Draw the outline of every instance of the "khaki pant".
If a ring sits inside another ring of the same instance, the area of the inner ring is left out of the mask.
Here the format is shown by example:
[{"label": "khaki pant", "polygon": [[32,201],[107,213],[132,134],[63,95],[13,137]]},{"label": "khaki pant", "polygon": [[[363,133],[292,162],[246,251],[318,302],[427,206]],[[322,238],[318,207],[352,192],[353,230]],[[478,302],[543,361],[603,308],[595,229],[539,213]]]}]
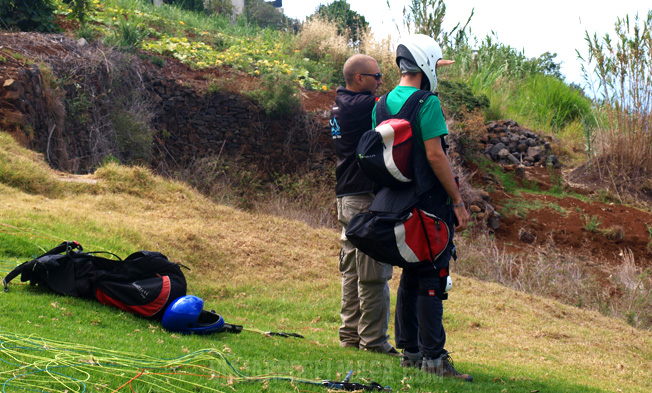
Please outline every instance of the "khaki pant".
[{"label": "khaki pant", "polygon": [[348,240],[345,233],[349,223],[353,216],[361,212],[367,211],[373,200],[371,193],[337,198],[338,219],[342,227],[339,269],[342,275],[342,294],[341,313],[342,325],[339,330],[340,345],[379,350],[383,352],[392,347],[388,342],[387,332],[390,314],[390,298],[388,280],[392,278],[393,266],[375,261],[355,248]]}]

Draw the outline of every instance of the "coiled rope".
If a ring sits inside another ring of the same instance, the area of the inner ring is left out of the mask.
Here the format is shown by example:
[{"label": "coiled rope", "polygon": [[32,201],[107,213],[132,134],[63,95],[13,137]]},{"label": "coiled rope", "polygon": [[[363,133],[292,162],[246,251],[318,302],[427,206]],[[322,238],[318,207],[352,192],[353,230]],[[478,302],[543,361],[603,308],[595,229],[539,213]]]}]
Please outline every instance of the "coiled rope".
[{"label": "coiled rope", "polygon": [[163,359],[140,354],[111,350],[75,343],[70,343],[41,338],[34,335],[20,335],[0,330],[0,378],[2,382],[2,392],[24,391],[41,392],[71,393],[106,390],[114,393],[128,389],[132,392],[140,391],[175,392],[222,392],[221,388],[242,382],[254,381],[277,380],[322,385],[322,381],[300,380],[288,375],[274,374],[247,376],[234,367],[223,352],[216,349],[205,349],[189,353],[175,358]]}]

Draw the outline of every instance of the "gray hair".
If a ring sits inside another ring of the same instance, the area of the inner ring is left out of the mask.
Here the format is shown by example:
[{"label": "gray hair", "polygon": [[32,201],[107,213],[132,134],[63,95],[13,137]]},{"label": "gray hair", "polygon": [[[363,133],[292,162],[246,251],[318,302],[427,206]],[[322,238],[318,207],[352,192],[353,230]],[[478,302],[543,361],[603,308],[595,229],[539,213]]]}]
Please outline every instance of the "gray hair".
[{"label": "gray hair", "polygon": [[414,73],[414,74],[422,72],[422,70],[413,62],[405,58],[400,58],[399,61],[399,67],[402,73],[403,74],[410,73],[410,74]]}]

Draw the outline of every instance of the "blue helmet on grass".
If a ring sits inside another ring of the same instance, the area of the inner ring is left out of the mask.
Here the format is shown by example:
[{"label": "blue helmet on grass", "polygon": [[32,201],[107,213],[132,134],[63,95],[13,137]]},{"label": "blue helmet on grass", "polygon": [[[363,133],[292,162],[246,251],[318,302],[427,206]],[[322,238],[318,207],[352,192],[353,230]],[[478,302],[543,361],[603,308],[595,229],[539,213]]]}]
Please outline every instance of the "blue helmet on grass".
[{"label": "blue helmet on grass", "polygon": [[174,300],[167,309],[164,314],[162,320],[162,324],[165,329],[174,332],[178,332],[186,334],[207,334],[219,331],[223,328],[225,323],[223,318],[213,310],[209,311],[203,310],[204,301],[199,297],[191,295],[187,295]]}]

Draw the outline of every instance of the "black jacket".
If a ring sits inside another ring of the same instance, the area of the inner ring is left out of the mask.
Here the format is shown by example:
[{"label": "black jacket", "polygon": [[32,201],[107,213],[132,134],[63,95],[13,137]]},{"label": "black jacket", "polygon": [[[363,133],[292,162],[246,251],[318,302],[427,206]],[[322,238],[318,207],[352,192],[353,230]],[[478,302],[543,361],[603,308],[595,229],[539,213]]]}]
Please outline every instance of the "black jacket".
[{"label": "black jacket", "polygon": [[335,189],[337,197],[374,192],[374,183],[363,174],[356,161],[355,154],[358,143],[363,133],[370,129],[372,124],[370,115],[378,98],[369,91],[359,93],[348,90],[343,87],[339,87],[331,113],[330,121],[332,134],[337,158],[336,175],[337,184]]}]

